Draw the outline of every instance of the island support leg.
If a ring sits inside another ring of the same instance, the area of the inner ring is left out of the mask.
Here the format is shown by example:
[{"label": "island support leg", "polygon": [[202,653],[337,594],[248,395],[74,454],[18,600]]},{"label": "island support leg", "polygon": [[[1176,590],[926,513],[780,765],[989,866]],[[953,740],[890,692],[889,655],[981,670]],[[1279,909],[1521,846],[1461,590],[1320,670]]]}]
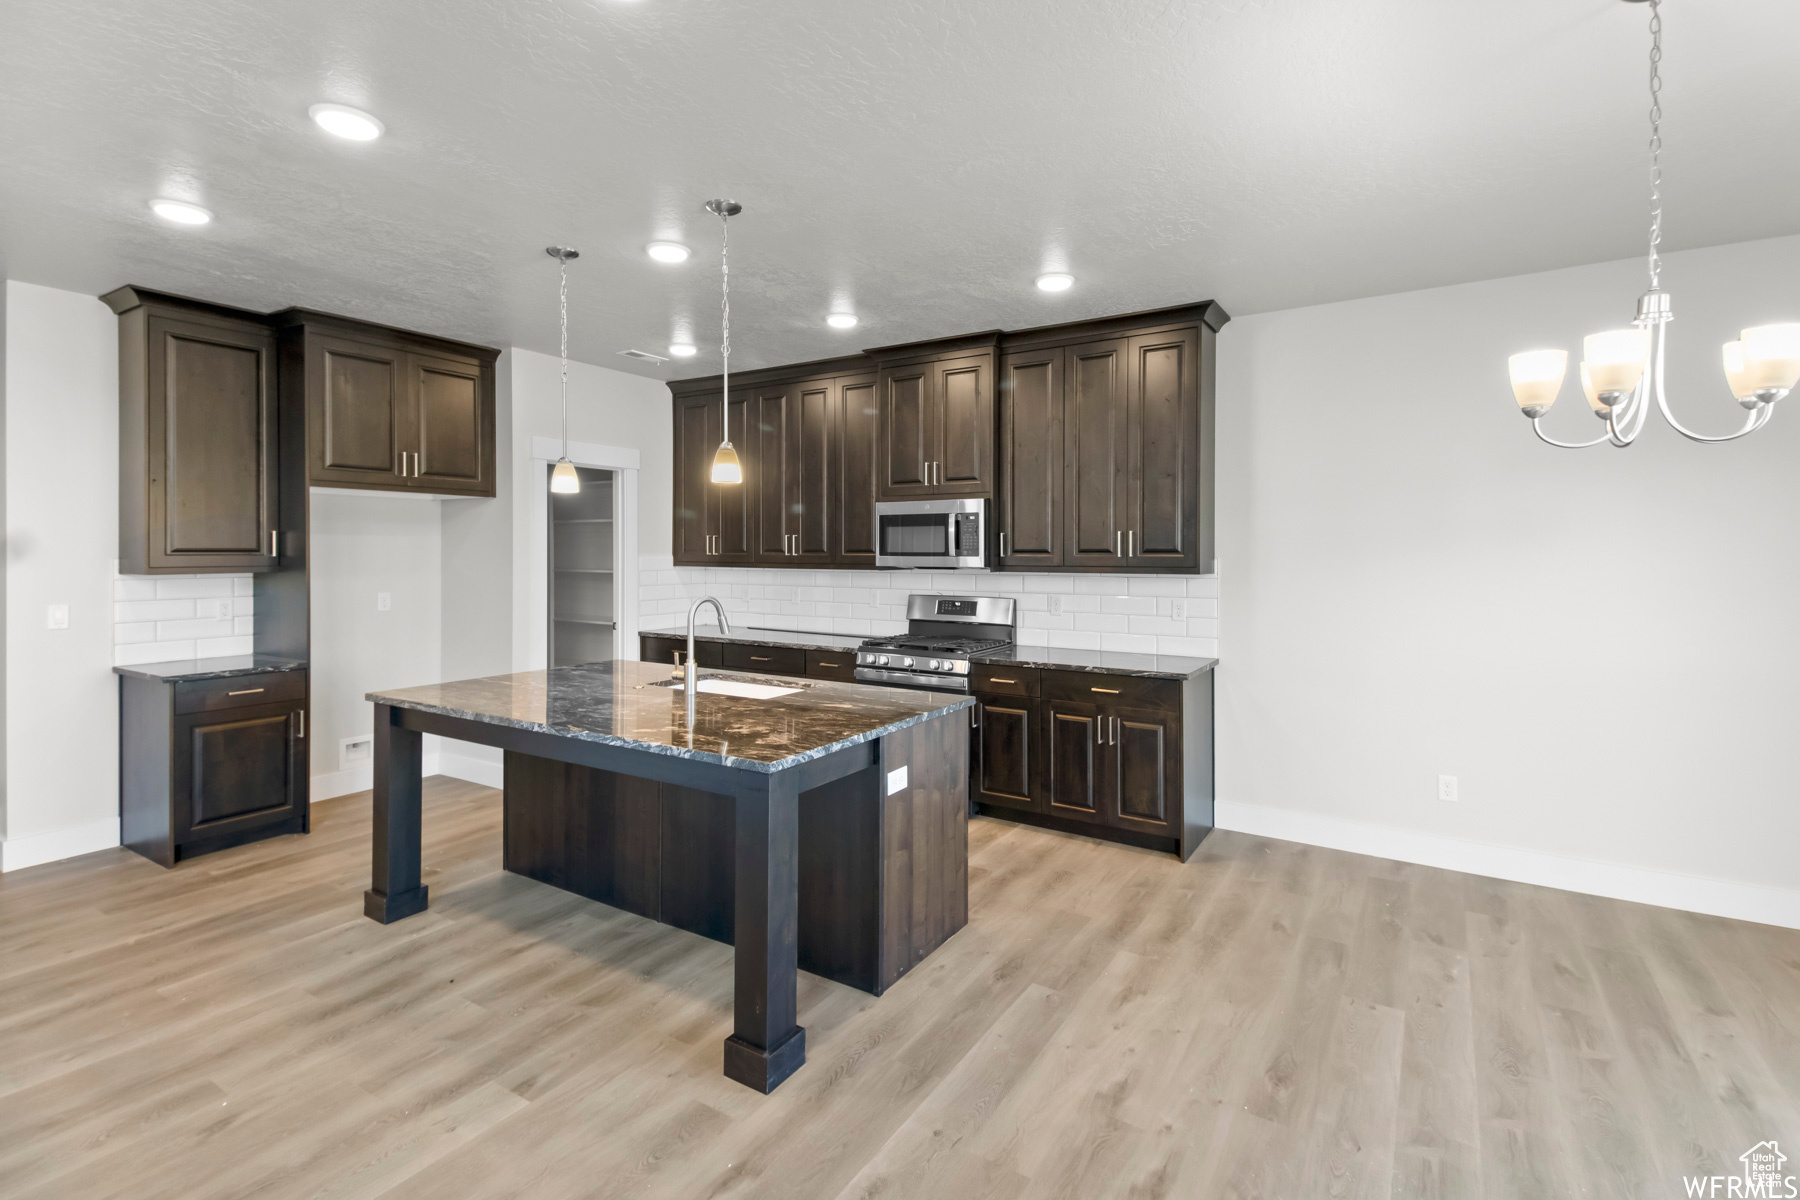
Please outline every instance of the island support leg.
[{"label": "island support leg", "polygon": [[397,711],[389,705],[374,705],[373,757],[374,761],[372,886],[365,894],[365,915],[385,925],[417,913],[427,908],[428,888],[421,883],[421,814],[422,734],[399,726]]},{"label": "island support leg", "polygon": [[798,830],[798,792],[790,772],[768,774],[744,771],[735,792],[736,828],[734,1033],[724,1044],[724,1075],[763,1093],[769,1093],[805,1062],[805,1035],[797,1020]]}]

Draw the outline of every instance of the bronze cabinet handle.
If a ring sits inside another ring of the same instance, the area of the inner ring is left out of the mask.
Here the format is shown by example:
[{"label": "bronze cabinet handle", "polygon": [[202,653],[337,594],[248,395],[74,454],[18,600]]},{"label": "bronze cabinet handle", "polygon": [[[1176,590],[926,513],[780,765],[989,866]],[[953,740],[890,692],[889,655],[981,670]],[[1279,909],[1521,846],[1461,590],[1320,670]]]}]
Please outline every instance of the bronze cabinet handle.
[{"label": "bronze cabinet handle", "polygon": [[264,692],[265,688],[258,687],[258,688],[240,690],[227,692],[229,696],[235,696],[251,694],[258,694]]},{"label": "bronze cabinet handle", "polygon": [[762,662],[771,661],[770,657],[758,656],[751,656],[751,661],[760,661]]},{"label": "bronze cabinet handle", "polygon": [[838,664],[831,662],[825,662],[821,661],[818,665],[823,668],[836,668]]},{"label": "bronze cabinet handle", "polygon": [[1120,689],[1099,687],[1095,686],[1090,688],[1091,692],[1107,694],[1119,694]]}]

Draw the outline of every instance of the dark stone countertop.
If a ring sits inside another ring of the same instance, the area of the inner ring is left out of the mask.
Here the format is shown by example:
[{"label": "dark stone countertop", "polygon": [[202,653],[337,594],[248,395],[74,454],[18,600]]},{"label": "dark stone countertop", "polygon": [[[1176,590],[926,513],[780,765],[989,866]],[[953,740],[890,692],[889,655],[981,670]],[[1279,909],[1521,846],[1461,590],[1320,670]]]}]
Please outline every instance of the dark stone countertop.
[{"label": "dark stone countertop", "polygon": [[[704,625],[696,627],[696,640],[753,645],[801,648],[827,652],[854,650],[866,639],[862,636],[790,631],[734,625],[730,635],[721,634],[717,625]],[[684,623],[680,628],[659,629],[655,628],[640,629],[640,635],[670,637],[685,641],[687,631]]]},{"label": "dark stone countertop", "polygon": [[283,672],[306,669],[306,662],[264,655],[238,655],[143,664],[119,665],[112,667],[116,674],[163,682],[181,682]]},{"label": "dark stone countertop", "polygon": [[794,690],[776,697],[756,699],[704,692],[695,696],[691,718],[684,689],[669,685],[673,672],[669,665],[619,660],[369,693],[372,702],[768,773],[778,771],[972,705],[968,696],[704,668],[700,679],[735,680]]},{"label": "dark stone countertop", "polygon": [[[1184,679],[1216,668],[1218,659],[1015,644],[1005,650],[972,656],[971,661],[1101,674],[1174,679]],[[865,639],[855,636],[735,627],[730,635],[722,635],[715,625],[697,627],[695,640],[774,646],[788,646],[825,651],[854,650]],[[639,633],[686,639],[685,625],[680,630],[644,629]]]},{"label": "dark stone countertop", "polygon": [[1015,645],[1004,650],[973,656],[975,662],[1111,675],[1157,678],[1182,679],[1213,670],[1219,664],[1217,659],[1115,651],[1072,649],[1030,645]]}]

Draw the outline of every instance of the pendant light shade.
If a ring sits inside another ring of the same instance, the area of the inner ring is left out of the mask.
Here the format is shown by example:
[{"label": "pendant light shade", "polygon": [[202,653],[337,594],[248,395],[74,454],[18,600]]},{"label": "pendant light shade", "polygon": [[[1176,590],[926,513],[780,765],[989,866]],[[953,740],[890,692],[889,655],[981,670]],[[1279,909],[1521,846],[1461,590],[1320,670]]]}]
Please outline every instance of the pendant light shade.
[{"label": "pendant light shade", "polygon": [[730,335],[728,234],[729,218],[743,211],[740,203],[726,199],[715,199],[706,203],[706,208],[721,219],[722,341],[722,441],[715,453],[709,478],[713,484],[736,485],[743,483],[742,465],[729,437],[729,377]]},{"label": "pendant light shade", "polygon": [[727,440],[719,446],[715,453],[711,469],[710,479],[713,484],[739,484],[743,482],[741,463],[731,443]]},{"label": "pendant light shade", "polygon": [[573,248],[561,246],[546,247],[546,253],[559,261],[560,346],[562,429],[563,453],[553,470],[550,482],[550,492],[558,494],[574,494],[580,492],[580,478],[568,455],[568,403],[567,386],[568,372],[567,265],[569,261],[579,257],[579,252]]}]

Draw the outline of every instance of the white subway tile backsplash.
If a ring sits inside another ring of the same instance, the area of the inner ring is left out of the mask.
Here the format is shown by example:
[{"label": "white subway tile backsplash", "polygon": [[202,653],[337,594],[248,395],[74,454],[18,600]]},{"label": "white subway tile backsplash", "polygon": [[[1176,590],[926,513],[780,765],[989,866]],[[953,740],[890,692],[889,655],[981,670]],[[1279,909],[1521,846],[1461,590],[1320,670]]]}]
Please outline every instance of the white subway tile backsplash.
[{"label": "white subway tile backsplash", "polygon": [[[254,584],[251,575],[199,575],[191,576],[114,576],[114,664],[125,665],[252,653],[254,637]],[[227,615],[218,616],[221,606]]]},{"label": "white subway tile backsplash", "polygon": [[234,594],[234,586],[231,577],[212,575],[198,576],[169,576],[156,578],[156,592],[158,599],[217,597],[228,597]]},{"label": "white subway tile backsplash", "polygon": [[[961,593],[1012,596],[1018,600],[1020,642],[1030,645],[1216,658],[1218,643],[1218,579],[1214,577],[965,572],[945,573],[674,566],[667,558],[646,557],[640,561],[639,616],[643,627],[669,627],[679,624],[693,600],[709,593],[722,599],[733,624],[861,636],[889,634],[904,630],[906,601],[914,593]],[[1177,598],[1183,602],[1184,617],[1173,615]]]}]

